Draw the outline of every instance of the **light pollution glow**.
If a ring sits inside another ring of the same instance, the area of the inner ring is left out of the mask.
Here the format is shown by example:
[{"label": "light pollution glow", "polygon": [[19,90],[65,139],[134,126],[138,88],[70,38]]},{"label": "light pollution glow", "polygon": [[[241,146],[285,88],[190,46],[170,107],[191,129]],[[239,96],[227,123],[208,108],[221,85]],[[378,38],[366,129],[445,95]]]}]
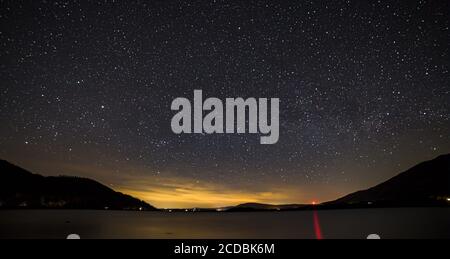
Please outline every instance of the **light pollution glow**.
[{"label": "light pollution glow", "polygon": [[149,174],[147,170],[141,167],[120,165],[120,171],[112,164],[100,166],[93,165],[85,161],[81,162],[54,162],[51,170],[47,168],[48,163],[43,160],[28,160],[21,164],[32,172],[44,175],[61,175],[61,171],[66,175],[74,175],[95,180],[115,190],[135,197],[144,201],[157,208],[216,208],[236,205],[250,202],[272,204],[310,204],[314,202],[322,202],[335,199],[348,193],[348,189],[353,187],[329,184],[325,185],[317,184],[298,184],[275,181],[262,180],[252,184],[229,184],[195,180],[190,178],[175,176],[168,172],[163,172],[159,175]]},{"label": "light pollution glow", "polygon": [[336,191],[331,191],[325,192],[323,196],[319,195],[311,195],[312,191],[301,191],[305,189],[294,186],[266,186],[262,189],[256,190],[241,188],[232,188],[214,183],[200,183],[189,179],[177,178],[165,178],[160,180],[156,183],[148,179],[136,179],[128,181],[125,185],[118,186],[116,189],[121,192],[126,193],[139,198],[159,208],[214,208],[231,206],[250,202],[272,204],[282,204],[305,203],[309,204],[315,201],[324,201],[332,199],[336,197]]},{"label": "light pollution glow", "polygon": [[[331,200],[346,194],[349,187],[332,185],[305,184],[301,185],[262,180],[256,184],[246,185],[241,183],[231,186],[224,183],[215,183],[203,181],[199,181],[185,177],[174,176],[169,172],[163,172],[159,175],[149,174],[145,168],[126,165],[114,166],[110,164],[105,164],[100,167],[86,161],[71,162],[65,161],[53,162],[50,171],[44,158],[37,160],[27,160],[21,163],[27,169],[35,173],[46,175],[61,175],[61,171],[66,175],[74,175],[89,178],[100,182],[117,191],[134,196],[158,208],[214,208],[230,206],[251,202],[273,204],[284,204],[321,202]],[[12,157],[9,161],[16,161]],[[117,173],[117,168],[121,169]]]}]

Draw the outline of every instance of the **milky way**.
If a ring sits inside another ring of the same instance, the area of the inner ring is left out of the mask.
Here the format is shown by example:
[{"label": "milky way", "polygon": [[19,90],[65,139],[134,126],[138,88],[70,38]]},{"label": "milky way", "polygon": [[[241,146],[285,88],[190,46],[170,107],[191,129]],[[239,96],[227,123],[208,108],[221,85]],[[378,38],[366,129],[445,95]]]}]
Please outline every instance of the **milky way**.
[{"label": "milky way", "polygon": [[[248,201],[271,202],[275,203],[323,201],[379,183],[419,162],[450,151],[449,3],[442,1],[237,1],[54,1],[2,1],[0,13],[1,32],[0,111],[0,157],[43,175],[68,174],[94,178],[117,189],[136,195],[158,206],[219,206]],[[202,89],[204,94],[222,99],[229,97],[280,98],[280,138],[276,145],[259,145],[259,136],[252,134],[174,134],[169,126],[172,117],[171,102],[178,97],[193,98],[193,89]]]}]

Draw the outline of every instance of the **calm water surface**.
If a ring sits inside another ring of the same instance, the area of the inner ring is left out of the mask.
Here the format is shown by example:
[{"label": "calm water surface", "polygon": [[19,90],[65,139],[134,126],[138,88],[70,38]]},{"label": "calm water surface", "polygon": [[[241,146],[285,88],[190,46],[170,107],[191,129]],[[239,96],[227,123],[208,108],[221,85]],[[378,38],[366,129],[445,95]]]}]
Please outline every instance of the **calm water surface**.
[{"label": "calm water surface", "polygon": [[384,238],[450,238],[450,208],[391,208],[387,209],[364,209],[317,211],[273,212],[212,213],[188,213],[112,211],[36,210],[12,210],[0,211],[0,238],[64,238],[71,233],[77,233],[83,238],[200,238],[261,238],[265,239],[280,238],[315,238],[319,236],[325,238],[366,238],[370,233],[375,233]]}]

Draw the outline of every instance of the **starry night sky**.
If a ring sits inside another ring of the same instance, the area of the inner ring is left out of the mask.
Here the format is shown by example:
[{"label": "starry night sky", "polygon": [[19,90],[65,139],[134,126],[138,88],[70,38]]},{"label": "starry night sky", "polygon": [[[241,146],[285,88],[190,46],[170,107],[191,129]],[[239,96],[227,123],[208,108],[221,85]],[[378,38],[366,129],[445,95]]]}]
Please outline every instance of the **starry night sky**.
[{"label": "starry night sky", "polygon": [[[450,151],[449,1],[342,1],[1,1],[0,30],[0,157],[37,173],[48,175],[74,175],[93,178],[113,188],[139,197],[158,207],[214,207],[249,202],[285,203],[306,203],[329,200],[377,184],[422,161]],[[174,135],[169,123],[174,113],[169,106],[176,97],[193,98],[193,89],[202,89],[204,98],[280,98],[280,139],[276,145],[260,145],[258,134]]]}]

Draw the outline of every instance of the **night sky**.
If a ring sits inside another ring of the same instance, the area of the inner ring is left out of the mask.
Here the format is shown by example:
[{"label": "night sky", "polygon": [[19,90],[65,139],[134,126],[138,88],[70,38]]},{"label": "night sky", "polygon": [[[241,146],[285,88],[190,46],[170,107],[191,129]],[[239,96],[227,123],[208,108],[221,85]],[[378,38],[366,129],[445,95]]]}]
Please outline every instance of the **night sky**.
[{"label": "night sky", "polygon": [[[63,1],[0,1],[0,157],[36,173],[47,175],[74,175],[92,178],[117,190],[132,194],[158,207],[216,207],[248,202],[283,203],[306,203],[326,201],[377,184],[422,161],[450,151],[449,1],[355,1]],[[261,145],[259,134],[173,134],[170,124],[175,112],[170,109],[171,103],[177,96],[193,100],[193,89],[202,89],[204,98],[280,98],[280,139],[276,145]]]}]

